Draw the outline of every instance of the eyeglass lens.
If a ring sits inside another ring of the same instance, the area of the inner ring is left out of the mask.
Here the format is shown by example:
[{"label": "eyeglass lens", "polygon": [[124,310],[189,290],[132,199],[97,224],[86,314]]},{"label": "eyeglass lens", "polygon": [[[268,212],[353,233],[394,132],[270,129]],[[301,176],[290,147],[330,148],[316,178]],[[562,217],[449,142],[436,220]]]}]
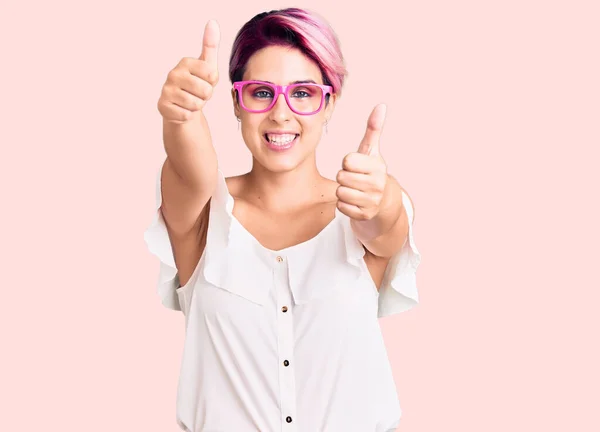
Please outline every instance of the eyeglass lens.
[{"label": "eyeglass lens", "polygon": [[[317,86],[309,84],[298,84],[287,88],[287,98],[292,109],[301,113],[311,113],[318,110],[322,102],[323,92],[321,88]],[[267,84],[247,83],[242,88],[241,92],[244,106],[249,110],[254,111],[262,111],[267,109],[272,104],[275,93],[275,89],[271,86]]]}]

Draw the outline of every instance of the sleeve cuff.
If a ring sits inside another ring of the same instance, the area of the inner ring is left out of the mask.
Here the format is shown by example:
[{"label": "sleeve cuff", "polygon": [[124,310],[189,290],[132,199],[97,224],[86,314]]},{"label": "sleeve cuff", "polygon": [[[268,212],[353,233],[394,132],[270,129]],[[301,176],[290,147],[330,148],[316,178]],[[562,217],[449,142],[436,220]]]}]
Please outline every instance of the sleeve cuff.
[{"label": "sleeve cuff", "polygon": [[179,282],[172,249],[166,225],[160,208],[162,203],[161,178],[162,166],[158,173],[156,184],[156,204],[154,217],[151,224],[144,233],[144,239],[149,250],[152,254],[159,258],[160,263],[157,288],[162,304],[168,308],[178,311],[182,311],[177,292]]},{"label": "sleeve cuff", "polygon": [[410,199],[403,190],[403,204],[407,214],[409,227],[406,241],[402,247],[390,260],[386,269],[379,293],[378,317],[380,318],[409,310],[419,303],[419,299],[416,278],[416,272],[421,260],[421,255],[418,250],[414,238],[413,225],[414,213]]}]

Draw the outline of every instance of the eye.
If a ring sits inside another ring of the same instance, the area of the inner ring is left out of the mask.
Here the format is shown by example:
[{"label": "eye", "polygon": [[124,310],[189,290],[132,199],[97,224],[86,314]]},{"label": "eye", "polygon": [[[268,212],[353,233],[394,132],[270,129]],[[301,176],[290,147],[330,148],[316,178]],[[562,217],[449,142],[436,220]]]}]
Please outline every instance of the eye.
[{"label": "eye", "polygon": [[260,98],[267,98],[272,97],[272,93],[270,91],[264,90],[259,90],[254,92],[254,96]]},{"label": "eye", "polygon": [[310,94],[307,92],[303,90],[298,90],[293,93],[293,97],[303,98],[310,97]]},{"label": "eye", "polygon": [[309,98],[320,97],[321,91],[319,87],[308,84],[304,85],[300,85],[295,87],[291,90],[291,97],[295,98],[304,99]]}]

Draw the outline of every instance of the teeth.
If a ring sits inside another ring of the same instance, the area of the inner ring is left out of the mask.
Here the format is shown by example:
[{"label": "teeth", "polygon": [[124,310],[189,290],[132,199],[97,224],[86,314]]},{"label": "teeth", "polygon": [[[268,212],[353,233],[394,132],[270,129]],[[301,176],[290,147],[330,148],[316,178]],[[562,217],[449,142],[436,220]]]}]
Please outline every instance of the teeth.
[{"label": "teeth", "polygon": [[267,134],[267,137],[270,142],[276,144],[286,144],[291,142],[295,139],[296,135],[294,134],[285,134],[281,135]]}]

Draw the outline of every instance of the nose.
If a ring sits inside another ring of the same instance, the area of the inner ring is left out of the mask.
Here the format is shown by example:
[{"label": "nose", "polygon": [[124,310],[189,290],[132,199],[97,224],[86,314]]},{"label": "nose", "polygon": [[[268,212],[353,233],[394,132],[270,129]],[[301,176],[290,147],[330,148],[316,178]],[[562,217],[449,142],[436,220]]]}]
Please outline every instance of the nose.
[{"label": "nose", "polygon": [[284,94],[282,92],[278,97],[270,111],[270,118],[274,121],[279,122],[283,122],[289,120],[292,114],[292,112],[288,105]]}]

